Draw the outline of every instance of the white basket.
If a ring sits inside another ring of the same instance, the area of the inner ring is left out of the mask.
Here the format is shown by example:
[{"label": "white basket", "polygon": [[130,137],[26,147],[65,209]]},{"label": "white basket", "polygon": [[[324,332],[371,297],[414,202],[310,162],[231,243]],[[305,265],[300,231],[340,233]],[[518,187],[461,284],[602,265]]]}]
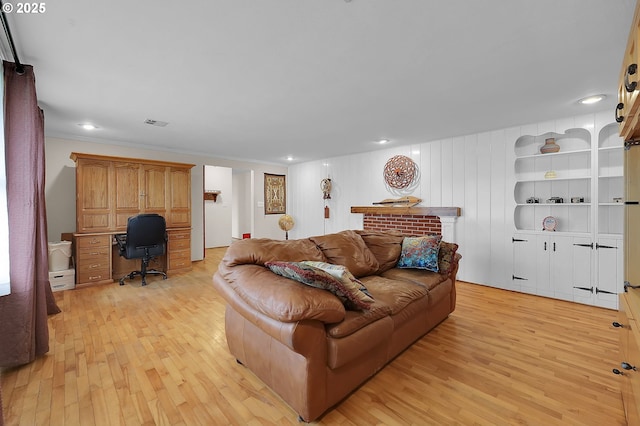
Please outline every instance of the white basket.
[{"label": "white basket", "polygon": [[69,262],[71,255],[71,241],[62,241],[58,242],[48,242],[49,266],[49,271],[52,272],[66,270],[69,268]]}]

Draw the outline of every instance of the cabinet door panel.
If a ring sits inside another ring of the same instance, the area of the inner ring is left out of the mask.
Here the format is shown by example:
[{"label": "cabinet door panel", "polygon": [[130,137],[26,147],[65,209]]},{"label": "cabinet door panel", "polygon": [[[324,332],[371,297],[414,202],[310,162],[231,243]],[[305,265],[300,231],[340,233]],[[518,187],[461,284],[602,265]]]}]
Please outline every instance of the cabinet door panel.
[{"label": "cabinet door panel", "polygon": [[577,237],[572,239],[572,256],[570,260],[572,267],[572,279],[571,283],[573,296],[573,300],[582,303],[592,304],[595,288],[593,281],[593,260],[594,252],[591,239]]},{"label": "cabinet door panel", "polygon": [[108,230],[112,224],[112,215],[111,211],[112,203],[112,172],[111,163],[107,161],[84,160],[80,160],[76,172],[76,188],[77,192],[76,211],[77,228],[79,232],[92,232]]},{"label": "cabinet door panel", "polygon": [[553,266],[549,264],[552,250],[552,245],[549,237],[545,235],[536,235],[536,254],[535,261],[537,278],[536,281],[536,294],[548,297],[553,297],[554,292],[549,271],[553,271]]},{"label": "cabinet door panel", "polygon": [[140,171],[140,164],[132,163],[114,163],[115,186],[116,190],[115,199],[115,225],[117,230],[125,230],[127,225],[128,218],[137,215],[141,209],[141,196]]},{"label": "cabinet door panel", "polygon": [[638,56],[640,52],[638,50],[638,38],[640,35],[638,28],[638,22],[634,22],[629,37],[623,61],[623,65],[619,79],[618,100],[623,105],[623,110],[616,110],[616,116],[622,116],[623,120],[619,125],[619,130],[624,139],[628,140],[636,136],[639,129],[636,128],[639,102],[638,101],[638,87],[630,92],[626,89],[627,84],[632,85],[633,83],[640,84],[638,77],[638,69],[631,75],[629,66],[640,65]]},{"label": "cabinet door panel", "polygon": [[158,166],[144,166],[144,194],[143,198],[144,202],[144,212],[149,213],[156,213],[166,217],[166,173],[166,168]]},{"label": "cabinet door panel", "polygon": [[191,226],[191,219],[190,215],[191,209],[190,203],[191,203],[191,185],[190,169],[171,168],[169,172],[169,187],[168,218],[168,226],[180,227],[178,226]]},{"label": "cabinet door panel", "polygon": [[512,285],[512,289],[515,290],[535,294],[536,280],[536,236],[527,234],[519,234],[514,236],[513,241],[513,247],[514,269]]},{"label": "cabinet door panel", "polygon": [[618,293],[622,292],[623,287],[622,266],[622,242],[620,239],[608,238],[600,238],[597,245],[598,265],[598,272],[596,284],[596,305],[609,308],[616,309],[618,300]]}]

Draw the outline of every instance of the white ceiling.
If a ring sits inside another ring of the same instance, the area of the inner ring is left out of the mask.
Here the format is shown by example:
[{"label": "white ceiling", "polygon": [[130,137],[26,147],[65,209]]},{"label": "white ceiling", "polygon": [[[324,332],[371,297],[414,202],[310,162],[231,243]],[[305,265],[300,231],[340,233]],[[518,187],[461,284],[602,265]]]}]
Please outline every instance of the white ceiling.
[{"label": "white ceiling", "polygon": [[[213,156],[285,164],[289,154],[298,162],[378,149],[373,141],[386,137],[399,146],[609,109],[613,118],[618,75],[635,5],[633,0],[214,0],[169,1],[153,0],[56,0],[46,2],[43,14],[7,14],[21,61],[35,67],[38,96],[46,118],[46,135],[55,137],[133,144],[154,149],[176,150]],[[609,95],[603,105],[587,107],[575,103],[580,97],[598,93]],[[77,124],[92,121],[100,128],[89,133]],[[169,122],[164,128],[144,124],[146,118]]]}]

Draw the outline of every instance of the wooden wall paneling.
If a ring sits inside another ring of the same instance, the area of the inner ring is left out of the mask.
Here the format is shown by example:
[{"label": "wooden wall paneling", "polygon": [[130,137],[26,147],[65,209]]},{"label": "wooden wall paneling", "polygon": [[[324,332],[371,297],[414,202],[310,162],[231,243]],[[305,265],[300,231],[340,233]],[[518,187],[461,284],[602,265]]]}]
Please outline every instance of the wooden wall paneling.
[{"label": "wooden wall paneling", "polygon": [[464,204],[465,208],[464,219],[465,224],[464,233],[464,244],[466,250],[472,254],[466,258],[465,266],[469,271],[473,271],[473,275],[476,283],[484,283],[480,270],[489,266],[481,262],[481,251],[485,250],[478,240],[477,228],[478,216],[478,192],[479,190],[477,178],[478,169],[477,154],[477,135],[464,136],[464,141],[465,151],[463,156],[464,172],[465,179],[464,184]]},{"label": "wooden wall paneling", "polygon": [[453,164],[454,160],[452,139],[449,138],[441,141],[441,185],[442,189],[441,204],[443,206],[456,206],[453,201]]},{"label": "wooden wall paneling", "polygon": [[368,153],[362,155],[353,155],[340,159],[340,166],[338,171],[336,171],[339,188],[338,201],[334,214],[334,219],[330,228],[327,228],[327,233],[336,232],[350,228],[354,225],[362,228],[362,216],[358,215],[357,216],[350,213],[350,201],[357,200],[364,205],[368,205],[377,200],[373,199],[374,188],[380,186],[380,180],[376,178],[376,172],[382,169],[377,169],[371,160],[374,154]]},{"label": "wooden wall paneling", "polygon": [[[459,250],[462,255],[464,260],[460,262],[458,273],[462,280],[469,280],[473,281],[470,276],[467,276],[467,266],[466,262],[467,258],[471,258],[473,254],[466,245],[466,240],[467,206],[465,202],[465,185],[466,177],[465,162],[466,146],[464,137],[457,137],[452,139],[452,148],[453,156],[456,160],[452,166],[453,173],[452,175],[453,201],[452,205],[462,207],[462,211],[461,215],[456,222],[456,242],[459,246]],[[464,254],[468,252],[468,257]]]},{"label": "wooden wall paneling", "polygon": [[490,222],[489,227],[491,234],[490,259],[491,269],[490,284],[500,288],[508,288],[511,281],[511,275],[507,273],[510,269],[510,263],[506,263],[508,260],[507,249],[512,247],[505,244],[508,241],[507,234],[505,211],[504,207],[506,200],[506,170],[507,166],[506,157],[507,149],[504,130],[491,132],[490,137],[491,154],[490,163],[490,179],[491,183],[490,206]]},{"label": "wooden wall paneling", "polygon": [[[339,201],[340,184],[333,170],[340,170],[339,159],[322,160],[290,167],[288,171],[288,190],[287,203],[288,213],[292,215],[296,223],[294,227],[289,233],[289,239],[295,239],[313,235],[322,235],[327,225],[320,212],[323,207],[322,194],[320,190],[320,180],[326,176],[327,163],[330,170],[334,188],[331,195],[332,206],[336,205]],[[332,208],[332,218],[337,214],[336,208]]]},{"label": "wooden wall paneling", "polygon": [[[537,128],[536,135],[540,135],[552,132],[556,132],[556,120],[551,121],[541,122],[537,124]],[[563,129],[562,132],[564,131]]]},{"label": "wooden wall paneling", "polygon": [[504,184],[505,202],[503,206],[505,217],[505,221],[504,225],[505,231],[505,239],[504,243],[506,248],[505,269],[506,283],[506,287],[512,290],[518,290],[520,286],[519,282],[512,279],[512,275],[514,275],[514,244],[512,241],[515,229],[514,213],[516,204],[514,197],[515,175],[515,171],[514,166],[516,158],[514,148],[515,141],[521,136],[521,127],[513,127],[505,130],[505,180]]},{"label": "wooden wall paneling", "polygon": [[416,191],[412,195],[422,199],[421,206],[429,206],[433,205],[431,198],[432,193],[431,188],[431,167],[432,155],[431,153],[432,147],[435,142],[428,142],[420,145],[419,150],[419,154],[411,156],[411,157],[418,165],[420,172],[420,183]]},{"label": "wooden wall paneling", "polygon": [[430,147],[429,164],[429,168],[428,172],[429,176],[429,203],[423,205],[431,207],[445,206],[442,202],[442,173],[443,169],[442,158],[442,144],[439,140],[428,144]]},{"label": "wooden wall paneling", "polygon": [[[342,179],[336,179],[332,170],[341,170],[342,165],[339,159],[328,161],[321,161],[316,163],[316,167],[308,171],[305,175],[305,179],[310,180],[308,183],[308,189],[310,196],[307,205],[308,211],[306,217],[313,217],[315,223],[313,233],[308,233],[304,236],[327,233],[327,229],[333,229],[336,223],[350,219],[346,216],[350,213],[344,212],[344,191],[349,188]],[[320,186],[321,180],[329,176],[332,180],[332,186],[331,199],[325,201]],[[329,210],[330,218],[324,219],[324,205],[329,206]]]},{"label": "wooden wall paneling", "polygon": [[495,190],[491,177],[492,158],[491,133],[482,133],[477,135],[476,152],[475,158],[476,162],[477,211],[477,217],[475,227],[476,248],[479,254],[475,264],[479,266],[479,275],[482,283],[487,284],[492,283],[491,276],[491,272],[493,268],[491,253],[491,248],[495,241],[496,236],[491,226],[491,195]]}]

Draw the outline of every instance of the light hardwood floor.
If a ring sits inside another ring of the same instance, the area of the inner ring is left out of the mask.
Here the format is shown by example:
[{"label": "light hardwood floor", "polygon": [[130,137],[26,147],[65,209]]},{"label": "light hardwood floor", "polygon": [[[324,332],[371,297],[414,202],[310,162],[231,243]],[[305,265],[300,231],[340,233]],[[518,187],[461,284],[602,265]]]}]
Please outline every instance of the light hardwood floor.
[{"label": "light hardwood floor", "polygon": [[[30,364],[1,373],[6,423],[10,425],[213,425],[222,424],[243,425],[298,424],[296,414],[228,353],[224,331],[224,304],[210,282],[224,249],[209,249],[205,261],[195,263],[192,273],[172,276],[165,281],[153,276],[146,287],[141,287],[139,279],[122,287],[115,284],[55,293],[63,313],[50,317],[50,353]],[[364,425],[474,425],[625,425],[619,385],[621,379],[610,372],[618,364],[617,332],[611,325],[617,314],[613,311],[458,282],[458,307],[450,317],[394,360],[349,397],[318,420],[317,424]]]}]

